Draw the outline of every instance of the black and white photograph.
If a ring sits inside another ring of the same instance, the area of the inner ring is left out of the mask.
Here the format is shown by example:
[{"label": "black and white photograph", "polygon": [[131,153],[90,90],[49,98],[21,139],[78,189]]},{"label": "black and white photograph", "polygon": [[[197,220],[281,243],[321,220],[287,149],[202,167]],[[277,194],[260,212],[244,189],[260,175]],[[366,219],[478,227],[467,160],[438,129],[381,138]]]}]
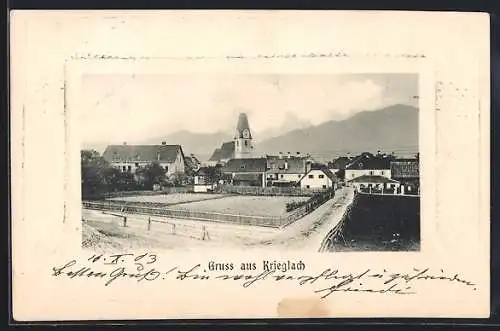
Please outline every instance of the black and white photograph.
[{"label": "black and white photograph", "polygon": [[130,11],[23,11],[11,15],[11,177],[12,197],[11,244],[12,314],[15,321],[52,321],[200,320],[354,318],[486,318],[490,312],[490,136],[489,16],[475,13],[336,11]]},{"label": "black and white photograph", "polygon": [[263,248],[281,251],[301,251],[327,253],[361,251],[420,251],[419,77],[418,72],[398,73],[378,73],[300,74],[90,74],[83,76],[81,86],[82,111],[78,120],[81,138],[82,245],[85,249],[102,251],[150,248],[195,251],[210,248],[242,249]]}]

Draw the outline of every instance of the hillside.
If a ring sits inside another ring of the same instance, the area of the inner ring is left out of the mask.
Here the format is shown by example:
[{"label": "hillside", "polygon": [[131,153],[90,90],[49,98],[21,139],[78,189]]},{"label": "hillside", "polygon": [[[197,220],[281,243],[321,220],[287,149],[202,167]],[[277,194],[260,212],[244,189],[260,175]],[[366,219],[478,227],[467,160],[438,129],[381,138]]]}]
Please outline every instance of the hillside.
[{"label": "hillside", "polygon": [[393,150],[407,149],[411,147],[416,148],[418,144],[418,109],[404,105],[396,105],[379,110],[361,112],[345,120],[339,121],[329,121],[319,125],[292,131],[283,135],[263,141],[258,146],[259,151],[270,153],[285,152],[289,151],[293,154],[298,151],[311,154],[328,152],[333,153],[340,151],[355,153],[360,151]]}]

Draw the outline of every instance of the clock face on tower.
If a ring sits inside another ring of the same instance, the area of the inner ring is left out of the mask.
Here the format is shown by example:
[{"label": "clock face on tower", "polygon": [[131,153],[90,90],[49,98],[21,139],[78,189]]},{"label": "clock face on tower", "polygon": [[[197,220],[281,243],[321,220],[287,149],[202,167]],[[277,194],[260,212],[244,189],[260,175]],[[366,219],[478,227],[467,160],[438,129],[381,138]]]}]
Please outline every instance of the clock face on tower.
[{"label": "clock face on tower", "polygon": [[248,128],[247,130],[246,128],[243,132],[243,138],[244,138],[248,139],[250,135]]}]

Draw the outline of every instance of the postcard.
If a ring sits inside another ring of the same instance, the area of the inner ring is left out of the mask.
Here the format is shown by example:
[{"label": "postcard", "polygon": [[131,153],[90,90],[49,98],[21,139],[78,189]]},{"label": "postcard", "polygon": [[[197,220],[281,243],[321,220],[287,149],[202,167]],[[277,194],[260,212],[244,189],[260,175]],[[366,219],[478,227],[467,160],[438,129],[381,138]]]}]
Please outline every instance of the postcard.
[{"label": "postcard", "polygon": [[489,16],[473,13],[219,11],[49,12],[28,11],[11,14],[12,287],[13,317],[16,321],[156,319],[399,317],[489,317]]}]

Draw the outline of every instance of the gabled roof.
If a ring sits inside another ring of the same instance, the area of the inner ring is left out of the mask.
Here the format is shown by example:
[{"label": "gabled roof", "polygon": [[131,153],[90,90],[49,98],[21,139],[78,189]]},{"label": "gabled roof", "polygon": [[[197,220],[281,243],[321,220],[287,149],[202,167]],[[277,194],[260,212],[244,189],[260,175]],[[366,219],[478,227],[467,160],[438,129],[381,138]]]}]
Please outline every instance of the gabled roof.
[{"label": "gabled roof", "polygon": [[234,157],[234,153],[235,145],[234,141],[229,141],[231,142],[226,142],[222,144],[221,148],[217,148],[212,155],[209,160],[210,161],[218,161],[226,159],[230,159]]},{"label": "gabled roof", "polygon": [[264,158],[243,158],[241,159],[230,159],[222,168],[222,172],[228,173],[232,173],[257,172],[265,172],[267,165],[267,160]]},{"label": "gabled roof", "polygon": [[391,162],[391,176],[395,178],[419,178],[419,161],[416,159],[398,159],[398,160]]},{"label": "gabled roof", "polygon": [[175,161],[179,153],[184,157],[181,145],[109,145],[103,153],[103,157],[109,162],[118,162],[123,161],[134,162],[132,161],[141,162],[139,161],[153,162],[158,161],[171,163]]},{"label": "gabled roof", "polygon": [[363,175],[350,180],[348,180],[348,182],[359,183],[398,183],[398,181],[382,176],[372,175]]},{"label": "gabled roof", "polygon": [[273,158],[271,159],[267,158],[268,172],[282,174],[304,174],[306,170],[306,158],[297,158],[293,157],[291,158],[284,158],[280,159]]},{"label": "gabled roof", "polygon": [[330,179],[334,182],[338,181],[337,180],[337,178],[328,168],[324,167],[322,168],[312,168],[299,179],[299,183],[303,179],[307,177],[307,175],[313,171],[321,171]]},{"label": "gabled roof", "polygon": [[348,170],[364,170],[371,169],[375,170],[384,169],[390,169],[390,162],[394,159],[387,155],[378,155],[374,156],[368,153],[363,153],[348,164],[345,169]]}]

